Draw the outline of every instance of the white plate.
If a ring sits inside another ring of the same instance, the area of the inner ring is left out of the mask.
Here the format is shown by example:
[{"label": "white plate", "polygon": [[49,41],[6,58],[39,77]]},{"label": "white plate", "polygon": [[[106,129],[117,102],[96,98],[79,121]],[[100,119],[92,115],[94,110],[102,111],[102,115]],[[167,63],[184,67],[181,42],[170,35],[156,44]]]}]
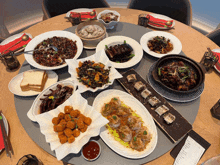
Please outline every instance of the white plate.
[{"label": "white plate", "polygon": [[[175,21],[173,19],[167,16],[159,14],[149,14],[155,18],[162,19],[168,21],[169,21],[173,20],[173,23],[171,27],[174,27],[175,25]],[[171,29],[168,27],[160,27],[148,24],[149,26],[159,29]]]},{"label": "white plate", "polygon": [[[21,37],[24,33],[19,33],[20,34],[16,34],[14,35],[9,37],[3,41],[2,41],[0,45],[4,45],[16,39]],[[32,38],[32,35],[29,33],[25,33],[27,35],[31,38]]]},{"label": "white plate", "polygon": [[[56,30],[58,31],[51,31],[44,33],[41,34],[37,36],[29,42],[25,48],[25,51],[34,50],[37,45],[41,42],[46,39],[51,38],[55,36],[60,37],[65,37],[74,41],[78,41],[76,42],[77,48],[77,52],[74,58],[72,59],[76,59],[81,55],[83,48],[83,44],[81,40],[78,36],[73,33],[66,31],[62,31]],[[53,70],[62,68],[68,65],[66,63],[62,65],[50,67],[41,65],[36,62],[33,57],[33,52],[29,53],[25,53],[25,55],[24,55],[27,62],[31,65],[39,69],[46,70]]]},{"label": "white plate", "polygon": [[[3,114],[2,115],[4,124],[7,135],[8,137],[9,133],[9,128],[7,120]],[[4,149],[0,150],[0,153],[2,150]]]},{"label": "white plate", "polygon": [[129,94],[125,92],[118,90],[114,90],[110,89],[112,90],[107,90],[99,94],[95,99],[93,103],[93,108],[99,112],[100,112],[103,105],[111,100],[112,97],[119,97],[122,102],[126,105],[132,108],[142,119],[144,123],[143,125],[147,127],[152,135],[152,139],[150,143],[147,146],[145,150],[140,152],[129,148],[127,148],[114,139],[115,138],[111,135],[106,127],[102,127],[101,131],[100,136],[105,143],[113,150],[117,153],[123,156],[128,158],[137,159],[145,157],[152,153],[155,148],[156,147],[158,138],[156,126],[154,122],[152,117],[146,108],[135,98]]},{"label": "white plate", "polygon": [[[14,94],[20,96],[35,96],[42,92],[40,92],[29,90],[31,91],[22,91],[20,87],[20,84],[23,78],[23,73],[25,72],[23,72],[19,74],[13,78],[12,79],[9,83],[8,86],[9,90]],[[58,76],[55,72],[51,71],[46,71],[48,75],[48,78],[45,84],[44,90],[45,89],[53,84],[57,82],[58,78]],[[35,68],[34,70],[36,70]]]},{"label": "white plate", "polygon": [[[166,32],[156,31],[153,31],[146,33],[141,37],[140,42],[141,45],[145,52],[155,57],[160,58],[169,54],[178,54],[180,53],[182,49],[182,45],[179,39],[175,36],[171,34]],[[166,39],[170,39],[170,43],[173,44],[173,50],[169,52],[166,54],[160,54],[150,50],[147,45],[148,41],[152,39],[157,36],[162,36],[166,38]]]},{"label": "white plate", "polygon": [[[88,57],[79,59],[80,60],[68,59],[67,58],[66,62],[68,65],[68,71],[71,75],[71,77],[78,86],[78,90],[81,94],[82,93],[86,91],[96,92],[96,91],[104,89],[113,84],[114,80],[122,77],[122,76],[112,65],[105,53],[104,50],[102,50],[97,53]],[[111,67],[109,74],[109,83],[105,84],[101,87],[98,87],[94,89],[93,88],[87,87],[77,79],[78,77],[78,75],[75,69],[79,67],[78,63],[81,62],[87,61],[88,60],[93,61],[96,63],[100,62],[104,64],[106,69],[109,67]]]},{"label": "white plate", "polygon": [[[77,13],[84,12],[91,12],[95,9],[83,8],[77,8],[79,9],[74,9],[69,11],[66,13],[66,17],[69,17],[71,12],[79,12]],[[97,16],[97,11],[96,14]]]},{"label": "white plate", "polygon": [[73,87],[73,95],[76,89],[76,84],[70,79],[65,79],[67,80],[60,81],[50,86],[41,92],[42,93],[38,95],[34,101],[30,109],[27,114],[27,115],[29,118],[31,120],[35,122],[36,122],[35,116],[38,115],[39,115],[39,108],[42,101],[39,99],[46,97],[43,95],[51,93],[50,89],[54,90],[58,84],[61,84],[63,86],[69,86]]},{"label": "white plate", "polygon": [[124,36],[112,36],[103,40],[97,45],[96,50],[96,54],[99,51],[104,49],[105,51],[105,45],[110,46],[118,44],[123,44],[125,39],[127,44],[128,44],[133,48],[133,52],[132,54],[136,55],[133,58],[126,62],[122,63],[118,63],[110,61],[115,68],[123,69],[124,68],[128,68],[133,66],[140,62],[143,56],[143,50],[141,46],[138,42],[131,38]]},{"label": "white plate", "polygon": [[[220,53],[220,49],[214,49],[211,51],[218,53]],[[216,71],[220,73],[220,69],[219,71],[215,65],[214,64],[214,69],[215,67]]]}]

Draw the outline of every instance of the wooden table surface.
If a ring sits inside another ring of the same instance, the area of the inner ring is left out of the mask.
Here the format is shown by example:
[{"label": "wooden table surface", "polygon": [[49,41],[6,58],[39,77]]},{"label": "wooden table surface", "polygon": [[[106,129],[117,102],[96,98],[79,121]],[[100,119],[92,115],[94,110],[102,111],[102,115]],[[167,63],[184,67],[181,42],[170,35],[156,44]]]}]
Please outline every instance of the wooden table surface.
[{"label": "wooden table surface", "polygon": [[[10,126],[10,137],[15,155],[11,158],[7,157],[5,150],[0,155],[0,165],[15,165],[21,157],[27,154],[32,154],[36,156],[46,165],[62,165],[62,162],[57,160],[57,159],[42,149],[36,144],[32,140],[25,131],[21,124],[17,115],[14,103],[14,95],[9,91],[8,86],[11,79],[18,74],[19,70],[14,72],[7,72],[4,65],[0,63],[1,72],[0,73],[0,109],[2,110],[8,121]],[[200,101],[200,105],[197,117],[193,125],[193,129],[211,144],[211,146],[203,156],[199,162],[199,164],[210,158],[219,154],[220,152],[220,125],[217,120],[212,117],[210,113],[210,108],[217,102],[220,97],[220,74],[214,70],[210,73],[206,74],[204,91],[201,96]],[[218,46],[202,34],[188,26],[177,21],[174,29],[167,31],[176,36],[182,43],[182,51],[189,57],[198,62],[200,61],[205,51],[207,51],[207,46],[212,49],[219,48]],[[32,34],[33,37],[45,32],[55,30],[63,30],[72,26],[65,18],[65,14],[63,14],[41,22],[25,30],[24,32]],[[142,13],[149,13],[144,11],[130,9],[112,8],[110,10],[117,10],[121,15],[120,21],[135,24],[138,22],[138,15]],[[170,155],[170,151],[152,162],[146,163],[149,165],[157,164],[162,165],[169,165],[173,164],[174,160]],[[25,59],[24,55],[20,55],[18,59],[22,65]],[[98,13],[105,9],[102,8],[96,9]],[[186,109],[186,111],[190,111],[190,109]]]}]

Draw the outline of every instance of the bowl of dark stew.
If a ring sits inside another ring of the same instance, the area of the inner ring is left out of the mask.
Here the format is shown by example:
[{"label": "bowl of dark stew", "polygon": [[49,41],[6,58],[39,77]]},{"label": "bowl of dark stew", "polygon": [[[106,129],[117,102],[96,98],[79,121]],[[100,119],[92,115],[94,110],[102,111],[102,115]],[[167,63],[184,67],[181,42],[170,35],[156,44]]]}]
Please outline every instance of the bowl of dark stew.
[{"label": "bowl of dark stew", "polygon": [[182,93],[189,93],[194,92],[204,83],[205,75],[204,69],[196,62],[190,58],[182,55],[178,55],[172,54],[174,55],[168,55],[161,58],[157,61],[153,70],[152,73],[153,79],[162,85],[162,86],[168,90],[175,92]]}]

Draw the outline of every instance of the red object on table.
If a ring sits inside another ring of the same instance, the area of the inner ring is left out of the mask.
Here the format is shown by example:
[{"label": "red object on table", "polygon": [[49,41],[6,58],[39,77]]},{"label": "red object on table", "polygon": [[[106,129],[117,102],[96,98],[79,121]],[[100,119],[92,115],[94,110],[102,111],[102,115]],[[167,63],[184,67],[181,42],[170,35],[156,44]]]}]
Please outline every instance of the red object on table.
[{"label": "red object on table", "polygon": [[3,137],[1,129],[1,126],[0,128],[0,150],[4,149],[5,148],[4,143]]},{"label": "red object on table", "polygon": [[212,53],[219,57],[219,59],[217,63],[215,65],[217,70],[218,69],[220,72],[220,53],[214,52]]},{"label": "red object on table", "polygon": [[[172,27],[172,25],[169,26],[164,23],[169,22],[166,20],[165,20],[153,17],[152,15],[148,14],[146,17],[150,20],[148,21],[152,21],[148,23],[148,24],[159,27],[167,27],[165,26],[169,27]],[[173,23],[173,20],[168,20],[171,22]],[[151,23],[154,22],[158,24]],[[157,25],[160,24],[162,25]]]},{"label": "red object on table", "polygon": [[[15,43],[20,42],[18,41],[22,40],[22,37],[27,34],[24,33],[22,36],[12,41],[7,44],[3,45],[0,45],[0,53],[5,52],[3,53],[5,54],[10,52],[8,51],[12,51],[23,46],[27,44],[31,41],[31,40],[30,36],[29,39],[26,41],[21,41],[21,42],[17,44]],[[4,49],[5,50],[15,44],[17,45],[14,46],[8,50],[4,52]]]},{"label": "red object on table", "polygon": [[83,21],[89,18],[90,19],[95,19],[96,17],[96,11],[94,10],[91,12],[78,12],[80,13],[76,12],[70,12],[70,16],[73,17],[81,17],[81,21]]}]

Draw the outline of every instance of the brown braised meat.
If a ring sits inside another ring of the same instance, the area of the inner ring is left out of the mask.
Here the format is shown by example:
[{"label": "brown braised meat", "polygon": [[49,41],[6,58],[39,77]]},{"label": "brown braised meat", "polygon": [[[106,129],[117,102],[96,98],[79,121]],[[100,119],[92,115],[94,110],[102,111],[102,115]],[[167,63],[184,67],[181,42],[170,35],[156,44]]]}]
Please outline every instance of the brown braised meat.
[{"label": "brown braised meat", "polygon": [[40,107],[40,113],[43,113],[51,110],[54,109],[60,105],[64,102],[71,96],[73,92],[73,88],[67,86],[63,86],[59,84],[58,84],[56,89],[54,90],[50,89],[51,93],[43,96],[47,96],[44,98],[39,99],[42,100]]}]

